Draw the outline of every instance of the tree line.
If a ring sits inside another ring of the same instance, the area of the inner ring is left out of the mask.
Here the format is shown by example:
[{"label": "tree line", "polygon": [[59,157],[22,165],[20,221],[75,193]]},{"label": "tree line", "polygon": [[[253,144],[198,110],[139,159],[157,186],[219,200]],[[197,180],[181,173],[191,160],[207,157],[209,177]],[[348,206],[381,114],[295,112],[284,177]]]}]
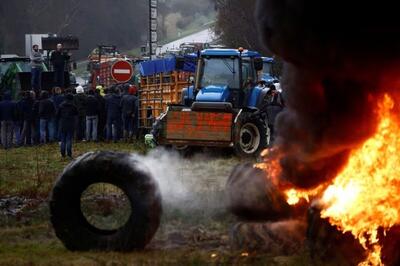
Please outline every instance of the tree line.
[{"label": "tree line", "polygon": [[[116,0],[65,0],[61,1],[51,0],[1,0],[0,5],[0,53],[11,53],[24,54],[25,45],[24,35],[28,33],[55,33],[61,35],[73,35],[79,37],[81,49],[74,54],[78,58],[85,58],[91,50],[99,44],[115,44],[122,50],[129,49],[145,44],[148,38],[147,30],[148,8],[148,1]],[[243,1],[239,0],[209,0],[205,1],[187,0],[159,0],[159,39],[168,39],[195,21],[203,21],[194,19],[208,15],[216,11],[216,17],[215,30],[221,43],[231,47],[243,47],[260,51],[264,54],[270,54],[259,40],[254,13],[256,6],[256,0]]]},{"label": "tree line", "polygon": [[[25,34],[42,33],[54,33],[65,36],[70,35],[77,36],[80,40],[80,50],[74,54],[79,58],[85,58],[91,50],[99,44],[110,44],[117,45],[120,50],[132,49],[146,43],[148,38],[148,1],[142,0],[65,0],[61,1],[55,0],[0,0],[0,53],[15,53],[23,55],[25,50]],[[207,15],[213,8],[212,0],[206,1],[184,0],[159,0],[160,38],[166,38],[165,24],[170,19],[170,27],[183,28],[191,23],[196,16]],[[168,15],[173,13],[178,14],[176,20],[171,20]]]}]

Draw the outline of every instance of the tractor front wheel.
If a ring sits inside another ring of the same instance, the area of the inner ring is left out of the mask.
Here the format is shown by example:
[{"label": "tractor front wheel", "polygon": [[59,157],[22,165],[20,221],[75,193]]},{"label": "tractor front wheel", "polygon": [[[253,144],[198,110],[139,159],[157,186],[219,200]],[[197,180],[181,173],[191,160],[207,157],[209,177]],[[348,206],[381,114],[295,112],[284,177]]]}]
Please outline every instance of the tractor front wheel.
[{"label": "tractor front wheel", "polygon": [[258,156],[261,152],[266,146],[267,142],[267,128],[265,124],[261,119],[254,117],[254,118],[249,115],[243,115],[239,120],[235,127],[235,131],[234,146],[236,154],[241,157],[253,157]]}]

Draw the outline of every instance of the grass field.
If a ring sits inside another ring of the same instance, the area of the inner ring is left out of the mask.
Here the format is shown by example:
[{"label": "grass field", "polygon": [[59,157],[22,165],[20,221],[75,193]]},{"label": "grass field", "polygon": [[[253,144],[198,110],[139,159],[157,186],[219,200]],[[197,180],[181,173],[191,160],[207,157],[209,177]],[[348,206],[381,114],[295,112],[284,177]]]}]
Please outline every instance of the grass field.
[{"label": "grass field", "polygon": [[[308,257],[303,253],[287,257],[274,254],[244,253],[230,249],[229,236],[230,229],[235,222],[235,218],[225,211],[223,201],[223,191],[225,182],[232,167],[240,161],[230,155],[218,155],[198,154],[188,160],[167,152],[160,156],[153,153],[148,156],[142,156],[148,165],[158,165],[156,171],[164,200],[164,211],[161,225],[155,237],[146,250],[127,253],[69,252],[56,237],[49,221],[48,196],[57,177],[69,161],[59,157],[58,146],[54,144],[37,147],[21,148],[5,151],[0,149],[0,265],[205,265],[209,264],[218,265],[309,265]],[[143,144],[103,144],[81,143],[74,146],[74,157],[89,151],[108,150],[134,152],[145,154],[146,150]]]}]

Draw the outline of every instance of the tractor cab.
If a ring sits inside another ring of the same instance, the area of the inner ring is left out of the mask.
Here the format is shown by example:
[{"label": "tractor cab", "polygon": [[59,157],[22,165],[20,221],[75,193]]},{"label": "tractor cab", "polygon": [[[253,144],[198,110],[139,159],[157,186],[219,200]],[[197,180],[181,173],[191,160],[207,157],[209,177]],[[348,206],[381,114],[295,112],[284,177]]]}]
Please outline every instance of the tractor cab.
[{"label": "tractor cab", "polygon": [[279,78],[276,73],[276,62],[273,58],[269,57],[262,57],[263,65],[262,71],[260,71],[259,76],[259,80],[264,81],[267,85],[267,86],[271,85],[275,85],[275,88],[276,86],[279,91],[280,87]]},{"label": "tractor cab", "polygon": [[237,50],[233,49],[208,49],[198,53],[195,81],[195,85],[188,89],[184,90],[183,95],[186,100],[184,105],[190,105],[195,102],[200,103],[229,103],[236,109],[247,107],[249,103],[250,96],[257,80],[257,72],[263,68],[261,56],[257,52],[249,51],[241,49]]}]

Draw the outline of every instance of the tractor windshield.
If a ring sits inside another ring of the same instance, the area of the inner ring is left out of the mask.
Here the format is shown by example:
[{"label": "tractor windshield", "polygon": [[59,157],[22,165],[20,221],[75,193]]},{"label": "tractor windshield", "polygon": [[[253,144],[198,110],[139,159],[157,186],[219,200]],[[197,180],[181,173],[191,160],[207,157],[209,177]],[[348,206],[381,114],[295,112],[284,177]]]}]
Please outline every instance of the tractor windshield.
[{"label": "tractor windshield", "polygon": [[200,82],[201,87],[206,87],[211,85],[218,86],[228,86],[231,88],[240,88],[239,75],[239,62],[238,58],[230,58],[204,58],[203,69],[201,79],[201,84]]}]

